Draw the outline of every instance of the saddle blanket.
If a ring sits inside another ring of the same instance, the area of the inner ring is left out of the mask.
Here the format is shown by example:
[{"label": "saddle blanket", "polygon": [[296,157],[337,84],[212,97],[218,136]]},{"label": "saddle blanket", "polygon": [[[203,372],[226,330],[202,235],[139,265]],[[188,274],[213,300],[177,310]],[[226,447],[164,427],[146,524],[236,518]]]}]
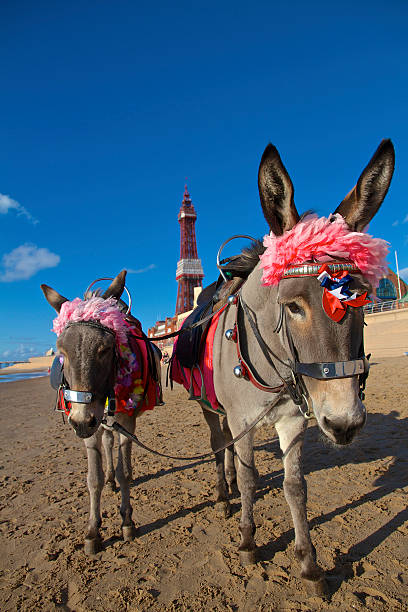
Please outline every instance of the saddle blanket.
[{"label": "saddle blanket", "polygon": [[149,365],[150,362],[146,342],[136,338],[141,336],[142,330],[136,326],[133,325],[128,327],[128,337],[130,348],[135,356],[138,367],[136,371],[132,372],[133,393],[139,394],[142,396],[139,402],[135,405],[129,402],[129,388],[122,394],[116,394],[116,412],[120,412],[132,415],[135,409],[139,413],[153,409],[157,404],[158,399],[161,395],[158,383],[154,379],[151,373]]},{"label": "saddle blanket", "polygon": [[[226,307],[225,305],[212,319],[207,331],[207,335],[205,339],[204,350],[202,350],[199,361],[199,365],[203,376],[204,385],[208,401],[204,401],[206,408],[220,415],[226,415],[225,411],[222,406],[218,403],[215,392],[213,374],[213,348],[214,338],[220,316]],[[181,366],[177,358],[177,339],[174,344],[173,353],[175,356],[172,361],[171,374],[171,379],[176,382],[182,385],[189,391],[191,384],[191,369]],[[200,374],[196,367],[193,370],[193,389],[194,395],[200,396],[202,382]]]}]

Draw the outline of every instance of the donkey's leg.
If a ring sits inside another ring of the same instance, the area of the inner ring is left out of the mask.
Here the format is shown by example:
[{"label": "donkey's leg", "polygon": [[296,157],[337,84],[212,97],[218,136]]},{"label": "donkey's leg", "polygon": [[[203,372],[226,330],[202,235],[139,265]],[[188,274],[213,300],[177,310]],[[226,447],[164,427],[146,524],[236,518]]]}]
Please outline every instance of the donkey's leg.
[{"label": "donkey's leg", "polygon": [[307,587],[313,594],[324,595],[326,591],[326,585],[322,571],[316,562],[316,554],[315,549],[311,541],[306,509],[307,491],[306,482],[303,475],[302,460],[302,451],[304,436],[307,424],[303,416],[283,417],[275,425],[279,438],[281,449],[283,453],[284,475],[284,493],[292,515],[295,532],[295,553],[301,564],[301,575]]},{"label": "donkey's leg", "polygon": [[[136,530],[132,518],[132,508],[130,502],[130,489],[129,485],[132,478],[131,455],[131,441],[123,435],[119,433],[118,463],[116,470],[116,477],[120,486],[121,496],[121,501],[120,512],[122,519],[122,532],[124,540],[128,541],[134,539],[136,535]],[[133,433],[135,428],[136,415],[130,416],[124,414],[120,414],[117,419],[124,428]]]},{"label": "donkey's leg", "polygon": [[[236,481],[237,477],[234,459],[234,449],[233,445],[226,449],[225,450],[225,476],[231,493],[237,493],[237,485]],[[232,435],[228,423],[227,417],[223,418],[222,428],[224,436],[225,443],[228,443],[232,441]]]},{"label": "donkey's leg", "polygon": [[104,448],[106,460],[106,483],[112,491],[116,491],[115,477],[113,461],[113,457],[114,435],[112,431],[104,428],[102,435],[102,444]]},{"label": "donkey's leg", "polygon": [[86,532],[84,549],[86,554],[94,554],[100,551],[102,547],[102,542],[99,531],[101,523],[100,506],[100,501],[102,489],[104,485],[104,473],[102,468],[101,445],[101,441],[102,433],[100,427],[99,430],[92,436],[84,440],[87,452],[88,462],[88,472],[87,481],[90,499],[90,513],[87,534]]},{"label": "donkey's leg", "polygon": [[[217,510],[227,518],[231,516],[231,509],[229,501],[227,481],[226,483],[224,468],[224,451],[221,451],[215,454],[217,479],[216,490],[216,498]],[[220,424],[220,419],[218,415],[202,407],[203,413],[206,421],[210,429],[211,435],[210,434],[211,447],[213,451],[224,446],[225,442],[224,436]]]},{"label": "donkey's leg", "polygon": [[[241,503],[242,507],[240,524],[241,540],[239,547],[239,553],[241,564],[246,565],[256,563],[256,547],[254,537],[256,531],[253,515],[253,506],[257,483],[258,474],[254,462],[253,439],[253,431],[251,431],[241,440],[235,444],[235,450],[237,458],[237,468],[238,486],[241,496]],[[245,427],[245,422],[240,422],[237,428],[231,430],[234,436],[238,435]]]}]

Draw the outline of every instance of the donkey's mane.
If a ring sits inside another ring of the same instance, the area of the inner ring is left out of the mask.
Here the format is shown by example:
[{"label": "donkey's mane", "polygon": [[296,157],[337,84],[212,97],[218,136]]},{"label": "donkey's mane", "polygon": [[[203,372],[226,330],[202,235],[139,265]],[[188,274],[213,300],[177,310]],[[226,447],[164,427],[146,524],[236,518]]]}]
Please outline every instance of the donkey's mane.
[{"label": "donkey's mane", "polygon": [[261,240],[256,240],[250,245],[242,249],[240,254],[233,258],[231,263],[231,267],[235,270],[240,272],[246,276],[250,274],[259,262],[260,256],[265,252],[265,248]]},{"label": "donkey's mane", "polygon": [[84,300],[88,300],[92,298],[93,297],[102,297],[102,290],[99,288],[97,288],[97,289],[89,291],[87,291],[84,295]]},{"label": "donkey's mane", "polygon": [[[240,272],[246,276],[250,274],[259,262],[259,258],[265,252],[266,248],[263,244],[263,239],[257,239],[250,245],[242,249],[240,254],[232,258],[231,259],[231,268]],[[300,216],[300,222],[307,216],[314,213],[313,209],[309,209]]]}]

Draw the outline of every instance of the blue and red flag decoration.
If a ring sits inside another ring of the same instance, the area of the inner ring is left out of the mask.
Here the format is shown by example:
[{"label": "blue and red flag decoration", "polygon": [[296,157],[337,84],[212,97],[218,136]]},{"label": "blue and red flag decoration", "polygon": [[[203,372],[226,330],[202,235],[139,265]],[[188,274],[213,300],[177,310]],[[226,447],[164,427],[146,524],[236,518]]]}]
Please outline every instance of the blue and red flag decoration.
[{"label": "blue and red flag decoration", "polygon": [[327,315],[334,321],[339,322],[344,316],[346,312],[347,306],[360,307],[371,302],[367,297],[367,291],[359,296],[355,291],[353,294],[349,287],[352,277],[345,271],[329,273],[329,265],[325,264],[319,269],[319,274],[317,278],[324,289],[322,301],[323,307]]}]

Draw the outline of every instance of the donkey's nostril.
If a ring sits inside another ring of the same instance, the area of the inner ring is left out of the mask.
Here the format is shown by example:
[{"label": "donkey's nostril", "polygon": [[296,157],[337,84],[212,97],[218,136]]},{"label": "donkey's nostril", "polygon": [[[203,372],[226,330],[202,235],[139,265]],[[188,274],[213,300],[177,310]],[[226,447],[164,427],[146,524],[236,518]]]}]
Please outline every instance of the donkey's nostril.
[{"label": "donkey's nostril", "polygon": [[335,422],[331,420],[326,417],[324,417],[324,422],[326,427],[336,435],[338,435],[344,433],[345,428],[340,425],[336,424]]}]

